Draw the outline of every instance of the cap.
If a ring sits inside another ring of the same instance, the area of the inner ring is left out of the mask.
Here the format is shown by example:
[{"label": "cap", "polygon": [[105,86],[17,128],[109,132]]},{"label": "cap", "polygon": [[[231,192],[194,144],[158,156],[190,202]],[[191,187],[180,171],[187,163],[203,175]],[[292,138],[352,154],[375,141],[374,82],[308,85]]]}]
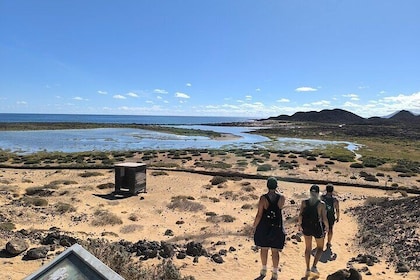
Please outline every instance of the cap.
[{"label": "cap", "polygon": [[271,177],[267,179],[267,188],[270,189],[276,189],[278,187],[277,183],[277,179],[273,177]]},{"label": "cap", "polygon": [[314,184],[314,185],[311,186],[310,191],[310,192],[314,192],[319,193],[320,189],[319,190],[319,186]]}]

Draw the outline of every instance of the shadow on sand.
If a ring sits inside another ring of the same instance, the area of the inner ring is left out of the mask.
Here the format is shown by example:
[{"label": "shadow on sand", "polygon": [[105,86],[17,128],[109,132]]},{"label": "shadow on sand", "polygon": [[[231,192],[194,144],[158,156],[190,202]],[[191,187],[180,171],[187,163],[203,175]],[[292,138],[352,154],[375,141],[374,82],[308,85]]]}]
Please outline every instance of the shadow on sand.
[{"label": "shadow on sand", "polygon": [[126,198],[134,196],[128,193],[118,193],[112,192],[108,194],[93,194],[93,195],[104,199],[111,200],[117,200]]},{"label": "shadow on sand", "polygon": [[[331,247],[327,247],[326,250],[324,250],[321,256],[319,261],[323,263],[327,263],[328,261],[332,261],[336,260],[337,256],[337,254],[332,252]],[[313,249],[312,252],[312,256],[314,256],[316,252],[316,249]]]}]

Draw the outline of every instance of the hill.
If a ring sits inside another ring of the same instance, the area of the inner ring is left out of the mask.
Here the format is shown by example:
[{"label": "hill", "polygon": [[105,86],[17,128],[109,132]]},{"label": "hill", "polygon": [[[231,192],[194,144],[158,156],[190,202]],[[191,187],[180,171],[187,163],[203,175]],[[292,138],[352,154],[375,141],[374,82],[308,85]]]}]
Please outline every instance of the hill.
[{"label": "hill", "polygon": [[417,116],[410,112],[405,110],[400,111],[396,113],[389,118],[376,117],[372,117],[367,119],[345,110],[339,109],[325,109],[320,111],[297,112],[290,116],[286,115],[281,115],[274,117],[269,117],[268,120],[272,120],[306,122],[328,123],[345,124],[390,124],[398,122],[399,123],[413,123],[420,122],[420,116]]}]

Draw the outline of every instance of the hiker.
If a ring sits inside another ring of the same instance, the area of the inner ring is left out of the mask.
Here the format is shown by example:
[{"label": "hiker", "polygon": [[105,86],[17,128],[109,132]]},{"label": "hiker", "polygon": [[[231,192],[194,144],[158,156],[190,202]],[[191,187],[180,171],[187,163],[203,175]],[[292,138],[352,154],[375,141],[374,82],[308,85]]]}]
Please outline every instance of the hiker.
[{"label": "hiker", "polygon": [[[305,243],[305,250],[306,272],[305,276],[308,277],[312,273],[320,275],[316,266],[323,252],[325,233],[329,231],[329,226],[326,211],[325,203],[319,199],[319,185],[312,185],[310,189],[310,195],[309,199],[303,200],[301,204],[300,211],[298,218],[298,223],[299,229],[303,232]],[[312,267],[310,269],[310,258],[312,250],[312,237],[314,237],[316,242],[316,252],[314,258]]]},{"label": "hiker", "polygon": [[335,222],[339,222],[340,215],[339,208],[339,202],[336,197],[333,196],[334,188],[332,184],[327,184],[326,189],[326,194],[322,195],[322,199],[325,203],[327,212],[327,216],[329,227],[328,235],[327,240],[327,248],[331,248],[331,242],[333,235],[333,227]]},{"label": "hiker", "polygon": [[260,273],[261,278],[262,277],[266,276],[267,270],[268,251],[271,247],[272,261],[272,280],[278,279],[279,267],[278,269],[280,253],[284,246],[286,237],[283,225],[282,210],[285,203],[285,196],[276,192],[277,187],[278,187],[276,178],[270,177],[267,181],[268,192],[260,197],[258,205],[258,210],[253,225],[254,239],[255,245],[259,247],[262,266]]}]

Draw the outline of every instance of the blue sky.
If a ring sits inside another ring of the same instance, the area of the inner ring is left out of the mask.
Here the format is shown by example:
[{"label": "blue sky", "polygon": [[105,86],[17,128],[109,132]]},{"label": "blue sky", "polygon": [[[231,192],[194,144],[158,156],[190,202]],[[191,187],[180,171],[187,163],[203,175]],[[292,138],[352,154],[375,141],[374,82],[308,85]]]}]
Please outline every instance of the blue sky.
[{"label": "blue sky", "polygon": [[420,23],[418,16],[420,0],[317,0],[236,1],[222,0],[136,0],[109,1],[87,0],[0,0],[0,113],[39,113],[226,116],[265,117],[304,111],[341,108],[365,117],[387,115],[404,108],[420,115]]}]

